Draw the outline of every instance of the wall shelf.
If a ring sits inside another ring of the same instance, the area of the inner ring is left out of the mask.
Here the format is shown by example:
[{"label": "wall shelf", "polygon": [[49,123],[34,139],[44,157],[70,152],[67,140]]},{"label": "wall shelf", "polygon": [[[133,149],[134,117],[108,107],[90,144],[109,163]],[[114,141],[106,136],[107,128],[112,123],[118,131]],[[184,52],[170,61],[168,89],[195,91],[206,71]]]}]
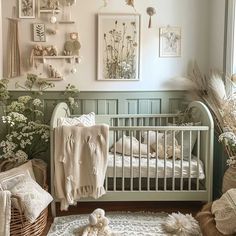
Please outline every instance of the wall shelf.
[{"label": "wall shelf", "polygon": [[59,10],[49,9],[39,9],[39,12],[42,13],[53,13],[53,12],[57,14],[61,12],[61,10],[57,9]]},{"label": "wall shelf", "polygon": [[43,63],[46,63],[47,58],[49,60],[53,59],[58,60],[60,59],[69,60],[70,64],[71,63],[73,59],[77,59],[80,57],[75,55],[69,56],[60,55],[58,56],[33,56],[34,60],[35,59],[43,60]]},{"label": "wall shelf", "polygon": [[62,78],[57,78],[50,77],[46,78],[43,78],[43,80],[50,81],[61,81],[64,79]]},{"label": "wall shelf", "polygon": [[74,24],[76,22],[74,21],[60,21],[57,23],[62,24]]},{"label": "wall shelf", "polygon": [[59,9],[45,9],[39,8],[38,11],[38,16],[40,19],[40,14],[58,14],[62,11]]}]

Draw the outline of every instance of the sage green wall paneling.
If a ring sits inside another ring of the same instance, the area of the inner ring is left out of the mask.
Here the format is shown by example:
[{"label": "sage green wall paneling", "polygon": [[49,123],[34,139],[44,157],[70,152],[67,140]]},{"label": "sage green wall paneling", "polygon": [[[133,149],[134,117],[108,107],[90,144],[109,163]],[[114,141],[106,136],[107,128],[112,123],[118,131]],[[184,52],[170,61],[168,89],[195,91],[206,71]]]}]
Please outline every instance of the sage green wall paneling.
[{"label": "sage green wall paneling", "polygon": [[95,114],[98,114],[98,100],[96,99],[88,99],[86,100],[82,100],[82,110],[83,114],[86,114],[91,112],[95,112]]},{"label": "sage green wall paneling", "polygon": [[[167,92],[160,91],[152,92],[154,91],[138,92],[131,91],[123,92],[103,92],[105,91],[88,92],[84,91],[79,93],[79,107],[74,110],[74,114],[83,114],[88,113],[92,111],[98,114],[128,114],[126,113],[135,114],[146,114],[169,113],[174,111],[185,103],[184,99],[184,95],[183,91],[165,91]],[[65,98],[63,92],[58,92],[50,91],[43,94],[45,118],[46,122],[49,122],[54,107],[60,102],[65,101]],[[20,91],[11,91],[12,99],[13,100],[22,95],[30,94],[30,92]]]},{"label": "sage green wall paneling", "polygon": [[136,100],[132,99],[127,99],[126,102],[127,103],[126,106],[127,109],[125,113],[130,114],[138,114],[138,100],[134,99]]},{"label": "sage green wall paneling", "polygon": [[99,102],[98,103],[97,114],[117,114],[117,111],[118,103],[116,99],[112,100],[108,99],[109,100],[102,99],[97,101]]},{"label": "sage green wall paneling", "polygon": [[169,106],[168,110],[172,113],[175,113],[179,111],[184,109],[185,108],[183,102],[182,103],[183,99],[177,98],[170,98],[169,101]]},{"label": "sage green wall paneling", "polygon": [[103,114],[117,114],[118,112],[118,100],[114,99],[115,100],[107,100],[106,106],[107,108],[106,112],[107,110],[107,112]]},{"label": "sage green wall paneling", "polygon": [[50,100],[52,99],[48,99],[46,100],[45,98],[44,103],[44,114],[45,120],[48,124],[50,122],[51,116],[52,113],[54,108],[58,102],[58,100],[54,99]]}]

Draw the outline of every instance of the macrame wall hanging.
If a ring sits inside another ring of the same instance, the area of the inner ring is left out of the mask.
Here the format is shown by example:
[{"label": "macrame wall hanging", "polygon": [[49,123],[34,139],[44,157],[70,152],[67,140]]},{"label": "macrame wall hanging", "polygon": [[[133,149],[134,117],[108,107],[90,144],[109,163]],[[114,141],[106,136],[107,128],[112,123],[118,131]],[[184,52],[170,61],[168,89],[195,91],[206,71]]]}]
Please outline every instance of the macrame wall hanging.
[{"label": "macrame wall hanging", "polygon": [[[8,78],[16,77],[21,75],[21,60],[19,42],[19,38],[18,25],[19,19],[12,17],[14,18],[8,18],[9,22],[9,34],[7,52],[7,74]],[[13,15],[15,15],[15,9],[13,9]]]}]

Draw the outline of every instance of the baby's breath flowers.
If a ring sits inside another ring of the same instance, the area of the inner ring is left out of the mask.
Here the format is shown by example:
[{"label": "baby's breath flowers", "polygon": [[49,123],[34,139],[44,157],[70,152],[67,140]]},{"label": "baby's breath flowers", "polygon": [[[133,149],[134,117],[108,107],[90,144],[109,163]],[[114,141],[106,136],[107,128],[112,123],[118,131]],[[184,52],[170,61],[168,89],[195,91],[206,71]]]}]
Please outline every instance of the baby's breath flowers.
[{"label": "baby's breath flowers", "polygon": [[38,91],[30,93],[33,95],[26,95],[18,97],[16,100],[9,102],[7,99],[10,97],[5,95],[9,93],[7,93],[7,83],[5,87],[4,86],[5,91],[1,90],[1,84],[0,87],[0,97],[4,100],[5,97],[6,108],[5,110],[6,114],[1,117],[1,122],[7,126],[7,133],[4,140],[0,141],[0,159],[10,159],[14,160],[18,162],[23,162],[30,158],[40,157],[40,155],[48,149],[49,139],[49,126],[44,123],[44,115],[41,109],[43,106],[43,101],[41,98],[42,92],[47,88],[53,87],[54,85],[48,81],[44,81],[36,75],[32,74],[28,74],[27,78],[24,84],[16,83],[16,87],[23,89],[30,92],[36,87]]},{"label": "baby's breath flowers", "polygon": [[[0,159],[10,159],[19,162],[23,162],[28,159],[39,158],[48,150],[50,138],[49,126],[45,123],[43,110],[44,102],[42,98],[43,93],[46,89],[54,87],[54,84],[40,78],[34,74],[28,74],[26,81],[22,84],[18,82],[15,84],[16,88],[22,89],[30,94],[18,97],[16,100],[9,100],[10,97],[7,88],[8,81],[0,80],[0,101],[5,102],[5,115],[1,117],[0,121],[7,127],[7,133],[4,139],[0,141]],[[73,111],[78,106],[78,90],[74,85],[68,84],[64,93],[65,100]]]}]

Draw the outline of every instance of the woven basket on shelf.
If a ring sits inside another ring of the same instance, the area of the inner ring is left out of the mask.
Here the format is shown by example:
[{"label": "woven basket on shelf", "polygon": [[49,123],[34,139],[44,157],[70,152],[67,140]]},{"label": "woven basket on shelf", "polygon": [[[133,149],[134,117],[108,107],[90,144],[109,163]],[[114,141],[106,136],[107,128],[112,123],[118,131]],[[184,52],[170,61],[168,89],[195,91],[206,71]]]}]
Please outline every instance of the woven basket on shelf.
[{"label": "woven basket on shelf", "polygon": [[[21,206],[21,201],[19,197],[12,194],[11,198],[12,202],[11,207],[11,214],[10,231],[10,235],[13,236],[40,236],[42,235],[47,223],[48,211],[48,207],[44,209],[34,223],[30,223],[25,217],[22,211],[21,210],[14,207],[13,201],[15,202],[17,206]],[[47,191],[48,189],[46,183],[46,166],[42,162],[38,160],[34,160],[34,162],[32,162],[34,171],[36,167],[38,175],[37,177],[40,179],[43,179],[43,186],[40,187],[42,187]],[[3,171],[13,168],[12,163],[8,163],[4,161],[4,163],[0,163],[0,172]],[[41,181],[36,181],[39,182]]]}]

